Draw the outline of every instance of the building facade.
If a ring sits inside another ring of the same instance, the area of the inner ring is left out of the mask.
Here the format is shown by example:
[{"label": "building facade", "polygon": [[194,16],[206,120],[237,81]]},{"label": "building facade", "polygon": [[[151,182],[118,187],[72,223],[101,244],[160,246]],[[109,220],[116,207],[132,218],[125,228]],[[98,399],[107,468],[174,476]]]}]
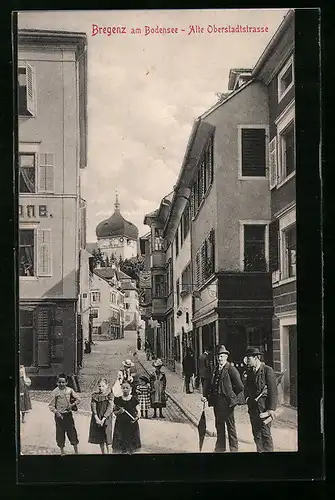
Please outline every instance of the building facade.
[{"label": "building facade", "polygon": [[286,17],[256,66],[254,72],[255,76],[266,85],[268,93],[269,111],[269,151],[271,204],[270,245],[270,269],[272,273],[274,311],[272,324],[273,330],[273,359],[275,372],[284,374],[280,388],[280,402],[297,407],[297,342],[296,283],[296,185],[295,178],[296,166],[295,121],[294,41],[295,39],[294,14],[292,10]]},{"label": "building facade", "polygon": [[82,202],[80,188],[81,171],[87,166],[87,42],[86,34],[33,30],[20,30],[18,40],[18,106],[19,148],[17,162],[19,197],[19,227],[20,323],[20,363],[24,364],[34,386],[48,385],[53,382],[55,375],[61,371],[75,377],[81,364],[79,353],[82,348],[79,296],[82,235],[85,231],[82,216]]},{"label": "building facade", "polygon": [[120,288],[120,284],[116,282],[114,283],[99,274],[100,269],[94,269],[90,287],[90,312],[93,323],[93,334],[98,339],[103,337],[109,339],[123,338],[124,334],[124,319],[125,315],[124,306],[124,294]]},{"label": "building facade", "polygon": [[121,257],[123,260],[138,256],[138,229],[134,224],[128,221],[121,215],[118,198],[116,195],[115,210],[111,217],[99,223],[96,229],[97,243],[97,247],[101,250],[102,254],[110,259],[115,259],[118,261]]}]

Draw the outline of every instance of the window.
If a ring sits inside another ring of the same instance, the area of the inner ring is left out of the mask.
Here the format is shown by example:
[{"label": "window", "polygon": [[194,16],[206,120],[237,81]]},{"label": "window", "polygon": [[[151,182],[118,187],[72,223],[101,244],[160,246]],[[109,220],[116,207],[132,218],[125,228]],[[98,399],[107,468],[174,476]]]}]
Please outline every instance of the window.
[{"label": "window", "polygon": [[194,218],[200,206],[200,205],[213,181],[214,164],[213,163],[213,135],[208,141],[202,157],[200,163],[196,178],[191,190],[191,217]]},{"label": "window", "polygon": [[182,271],[181,286],[184,298],[192,292],[192,278],[191,267],[191,263],[189,263],[185,268],[183,272]]},{"label": "window", "polygon": [[35,82],[35,78],[34,69],[27,62],[24,66],[20,66],[18,69],[18,108],[19,116],[35,116],[36,112]]},{"label": "window", "polygon": [[188,202],[184,211],[181,221],[182,221],[181,227],[181,231],[182,243],[184,239],[185,240],[189,232],[190,228],[190,206]]},{"label": "window", "polygon": [[176,282],[176,300],[177,308],[179,307],[180,301],[180,281],[179,278]]},{"label": "window", "polygon": [[131,309],[130,308],[130,304],[128,303],[125,304],[127,310]]},{"label": "window", "polygon": [[39,154],[39,164],[37,167],[37,153],[38,147],[34,146],[32,147],[28,145],[22,145],[21,147],[30,151],[21,151],[19,154],[19,193],[34,193],[38,192],[49,193],[54,193],[54,153],[43,153]]},{"label": "window", "polygon": [[154,291],[155,297],[163,297],[165,296],[164,283],[164,275],[155,275],[154,278]]},{"label": "window", "polygon": [[19,274],[21,277],[26,276],[35,276],[35,239],[35,234],[34,229],[21,229],[19,233],[19,249],[20,267]]},{"label": "window", "polygon": [[198,288],[213,275],[215,271],[215,233],[212,229],[208,236],[203,242],[196,254],[196,284]]},{"label": "window", "polygon": [[100,301],[100,291],[92,291],[91,294],[91,299],[92,303],[99,303]]},{"label": "window", "polygon": [[265,272],[266,270],[265,238],[266,225],[262,224],[244,224],[244,271],[261,271]]},{"label": "window", "polygon": [[176,256],[178,256],[179,252],[179,227],[178,225],[175,237],[175,244]]},{"label": "window", "polygon": [[280,183],[291,174],[295,171],[295,145],[294,124],[293,120],[285,129],[281,131],[279,136],[280,144]]},{"label": "window", "polygon": [[239,129],[240,151],[240,170],[239,177],[266,177],[266,135],[267,128],[264,126],[252,126],[248,127],[242,125]]},{"label": "window", "polygon": [[278,101],[279,103],[292,87],[294,84],[294,72],[293,55],[285,65],[278,75]]},{"label": "window", "polygon": [[99,317],[99,308],[91,308],[91,314],[92,318],[94,318],[98,319]]},{"label": "window", "polygon": [[116,298],[115,293],[111,292],[110,297],[112,303],[115,304],[116,304]]},{"label": "window", "polygon": [[284,255],[284,274],[283,278],[290,278],[296,276],[296,226],[295,224],[287,228],[283,231]]},{"label": "window", "polygon": [[30,153],[28,154],[19,154],[19,193],[36,193],[36,157],[34,153]]},{"label": "window", "polygon": [[20,330],[19,346],[20,358],[20,363],[27,367],[34,365],[35,357],[35,347],[34,324],[34,313],[32,309],[20,308],[19,316]]},{"label": "window", "polygon": [[157,251],[161,251],[162,249],[163,239],[162,235],[163,231],[162,229],[155,228],[154,231],[154,250]]}]

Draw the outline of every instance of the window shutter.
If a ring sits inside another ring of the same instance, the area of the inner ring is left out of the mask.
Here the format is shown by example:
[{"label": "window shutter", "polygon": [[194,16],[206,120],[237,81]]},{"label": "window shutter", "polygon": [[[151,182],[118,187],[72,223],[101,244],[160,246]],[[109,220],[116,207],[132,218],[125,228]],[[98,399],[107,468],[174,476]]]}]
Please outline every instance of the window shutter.
[{"label": "window shutter", "polygon": [[55,159],[53,153],[41,153],[39,156],[39,192],[43,192],[54,193],[54,169]]},{"label": "window shutter", "polygon": [[209,172],[209,179],[208,181],[210,186],[212,184],[213,178],[214,163],[213,156],[213,137],[211,137],[210,140],[208,148],[208,154]]},{"label": "window shutter", "polygon": [[51,229],[38,229],[37,232],[38,239],[37,243],[38,255],[38,276],[51,276]]},{"label": "window shutter", "polygon": [[270,189],[272,189],[276,186],[277,182],[277,150],[277,138],[276,136],[270,141],[269,146],[269,175]]},{"label": "window shutter", "polygon": [[261,128],[254,129],[248,128],[244,128],[242,131],[242,176],[259,176],[261,177],[266,175],[266,147],[265,143],[266,133],[265,129]]},{"label": "window shutter", "polygon": [[205,240],[201,247],[201,284],[205,283],[203,282],[208,278],[207,271],[207,241]]},{"label": "window shutter", "polygon": [[270,223],[269,228],[269,268],[270,272],[276,272],[279,268],[279,219],[276,219]]},{"label": "window shutter", "polygon": [[212,273],[216,272],[215,271],[215,232],[213,228],[210,233],[209,239],[210,245],[210,255],[211,259]]},{"label": "window shutter", "polygon": [[52,326],[50,314],[51,312],[50,308],[43,307],[39,307],[36,312],[37,316],[36,320],[37,332],[37,361],[38,367],[50,367],[50,346],[51,330]]},{"label": "window shutter", "polygon": [[194,218],[195,214],[195,185],[193,184],[191,192],[191,218]]},{"label": "window shutter", "polygon": [[199,250],[196,255],[196,284],[198,288],[201,284],[201,275],[200,258],[200,250]]},{"label": "window shutter", "polygon": [[34,68],[27,63],[26,64],[26,81],[27,103],[27,110],[33,115],[35,115],[36,111],[36,98],[35,77]]}]

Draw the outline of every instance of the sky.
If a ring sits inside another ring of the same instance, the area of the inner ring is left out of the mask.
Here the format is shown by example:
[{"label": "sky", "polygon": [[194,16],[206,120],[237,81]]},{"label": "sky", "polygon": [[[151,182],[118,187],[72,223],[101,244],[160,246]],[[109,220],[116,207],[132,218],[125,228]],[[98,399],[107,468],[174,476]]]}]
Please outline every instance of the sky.
[{"label": "sky", "polygon": [[[229,10],[71,11],[32,11],[19,13],[19,28],[28,28],[86,32],[88,39],[88,165],[83,175],[82,193],[88,204],[87,219],[87,238],[89,242],[96,242],[95,229],[98,223],[112,215],[117,191],[122,215],[137,226],[141,236],[150,230],[143,223],[144,216],[158,207],[162,198],[172,191],[179,173],[194,120],[217,101],[216,92],[227,92],[229,69],[239,67],[252,68],[279,26],[288,9],[239,10]],[[267,33],[208,33],[208,26],[220,27],[242,25],[269,27]],[[178,28],[178,34],[145,34],[145,27]],[[126,33],[108,35],[108,27],[125,26]],[[106,29],[106,33],[93,35],[93,25]],[[131,28],[141,28],[141,34],[131,34]]]}]

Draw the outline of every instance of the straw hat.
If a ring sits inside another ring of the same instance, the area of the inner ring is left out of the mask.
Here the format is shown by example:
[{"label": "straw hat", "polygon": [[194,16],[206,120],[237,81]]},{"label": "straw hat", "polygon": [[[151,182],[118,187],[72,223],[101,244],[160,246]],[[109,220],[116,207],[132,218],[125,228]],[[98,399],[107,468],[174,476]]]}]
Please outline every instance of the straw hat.
[{"label": "straw hat", "polygon": [[127,359],[121,363],[127,368],[129,368],[135,366],[133,362],[129,359]]}]

